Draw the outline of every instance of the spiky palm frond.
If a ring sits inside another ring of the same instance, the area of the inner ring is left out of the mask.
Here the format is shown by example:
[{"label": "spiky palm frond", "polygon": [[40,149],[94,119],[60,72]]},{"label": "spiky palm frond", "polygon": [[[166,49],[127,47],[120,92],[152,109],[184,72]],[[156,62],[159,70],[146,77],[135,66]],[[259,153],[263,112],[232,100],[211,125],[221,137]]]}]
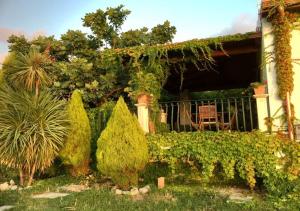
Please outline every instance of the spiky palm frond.
[{"label": "spiky palm frond", "polygon": [[20,88],[24,88],[29,91],[35,91],[39,90],[42,85],[47,85],[51,82],[47,72],[51,69],[51,64],[52,62],[48,55],[39,52],[37,48],[31,48],[28,54],[16,53],[4,67],[5,74],[8,82],[15,87]]},{"label": "spiky palm frond", "polygon": [[65,103],[56,99],[49,93],[45,92],[41,92],[39,96],[36,96],[32,93],[21,91],[17,92],[7,86],[1,86],[0,91],[0,163],[13,168],[21,168],[26,171],[31,172],[33,167],[35,167],[33,171],[38,170],[42,171],[51,165],[54,159],[58,154],[60,149],[64,143],[64,139],[68,131],[68,121],[65,109]]}]

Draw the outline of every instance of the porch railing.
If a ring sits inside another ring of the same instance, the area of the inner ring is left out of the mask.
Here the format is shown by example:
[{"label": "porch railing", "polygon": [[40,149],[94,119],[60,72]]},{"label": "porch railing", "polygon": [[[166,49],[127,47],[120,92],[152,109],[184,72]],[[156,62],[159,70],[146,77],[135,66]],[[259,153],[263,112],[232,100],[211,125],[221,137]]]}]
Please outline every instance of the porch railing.
[{"label": "porch railing", "polygon": [[233,97],[221,99],[205,99],[186,101],[182,101],[160,102],[159,105],[164,117],[161,121],[167,123],[170,129],[170,130],[181,131],[190,131],[199,130],[200,121],[201,115],[199,115],[199,108],[202,106],[206,106],[208,105],[215,106],[217,115],[217,121],[216,125],[209,124],[203,129],[208,130],[220,130],[225,129],[229,130],[246,131],[251,131],[258,128],[257,117],[256,101],[250,96],[248,97]]}]

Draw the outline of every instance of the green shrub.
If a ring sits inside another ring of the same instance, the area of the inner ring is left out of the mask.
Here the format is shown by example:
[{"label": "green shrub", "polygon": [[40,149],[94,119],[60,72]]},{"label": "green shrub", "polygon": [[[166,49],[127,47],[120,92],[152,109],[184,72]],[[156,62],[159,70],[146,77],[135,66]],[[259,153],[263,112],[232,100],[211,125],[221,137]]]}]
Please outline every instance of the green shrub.
[{"label": "green shrub", "polygon": [[[263,179],[263,183],[270,192],[274,192],[280,183],[284,181],[288,182],[295,179],[299,176],[299,161],[300,155],[299,144],[284,141],[276,137],[259,132],[244,133],[240,132],[194,132],[180,133],[173,132],[169,133],[151,135],[147,136],[151,160],[168,162],[173,170],[179,162],[186,162],[192,165],[197,164],[200,168],[203,178],[208,179],[212,178],[215,168],[217,164],[221,165],[226,179],[233,179],[236,175],[247,181],[250,188],[254,188],[258,177]],[[285,155],[283,158],[277,155]]]},{"label": "green shrub", "polygon": [[114,182],[122,188],[127,188],[130,186],[136,186],[138,183],[138,174],[145,166],[148,160],[148,151],[146,138],[136,118],[129,111],[122,97],[121,96],[114,108],[106,127],[102,133],[98,141],[97,158],[98,164],[97,166],[101,173],[111,177]]},{"label": "green shrub", "polygon": [[91,136],[91,130],[88,117],[86,112],[82,101],[80,92],[77,90],[75,90],[72,95],[71,99],[68,105],[67,109],[70,121],[70,131],[64,146],[60,153],[60,156],[64,164],[69,167],[70,173],[74,176],[86,175],[89,171],[89,167],[91,148],[90,144]]},{"label": "green shrub", "polygon": [[97,141],[101,133],[104,129],[111,115],[113,109],[115,105],[115,101],[110,101],[103,104],[99,107],[90,109],[88,111],[88,115],[90,123],[91,129],[91,151],[92,165],[92,169],[97,161],[96,159]]},{"label": "green shrub", "polygon": [[141,175],[142,176],[144,180],[144,184],[147,184],[152,183],[156,184],[158,176],[159,177],[167,177],[170,173],[170,169],[168,164],[167,163],[155,162],[149,162],[145,167],[145,168]]},{"label": "green shrub", "polygon": [[16,170],[14,169],[8,168],[4,166],[1,166],[0,164],[0,183],[5,182],[11,181],[9,180],[13,179],[15,182],[18,176],[18,174]]}]

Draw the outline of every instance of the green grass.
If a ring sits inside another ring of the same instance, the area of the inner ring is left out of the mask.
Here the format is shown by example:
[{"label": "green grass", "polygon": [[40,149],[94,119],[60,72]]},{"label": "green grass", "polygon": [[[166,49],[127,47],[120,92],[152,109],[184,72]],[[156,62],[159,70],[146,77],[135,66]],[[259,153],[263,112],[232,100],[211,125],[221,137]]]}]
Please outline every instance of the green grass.
[{"label": "green grass", "polygon": [[[5,205],[14,205],[14,210],[87,210],[166,210],[218,210],[222,211],[260,210],[276,210],[276,203],[273,203],[262,195],[255,193],[253,201],[242,204],[238,204],[228,201],[227,197],[220,195],[215,191],[217,187],[211,186],[207,186],[195,183],[189,184],[168,184],[163,190],[158,190],[152,184],[152,191],[142,199],[138,200],[129,196],[120,196],[113,194],[105,184],[98,186],[99,188],[92,187],[91,189],[80,193],[72,193],[66,197],[54,199],[32,199],[31,195],[48,191],[57,191],[60,186],[72,183],[79,183],[80,179],[75,179],[64,176],[37,181],[32,188],[19,191],[12,191],[0,192],[0,206]],[[280,205],[287,208],[282,210],[299,210],[299,204],[289,204],[290,208],[286,206]]]}]

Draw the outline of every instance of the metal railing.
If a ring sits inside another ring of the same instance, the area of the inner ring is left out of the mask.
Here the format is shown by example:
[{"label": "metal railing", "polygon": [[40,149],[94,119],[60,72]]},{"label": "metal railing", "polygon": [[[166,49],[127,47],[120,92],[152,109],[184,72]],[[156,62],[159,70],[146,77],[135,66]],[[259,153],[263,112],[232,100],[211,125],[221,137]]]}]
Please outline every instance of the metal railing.
[{"label": "metal railing", "polygon": [[[208,130],[228,130],[247,131],[251,131],[258,128],[257,117],[256,101],[250,96],[248,97],[233,97],[221,99],[206,99],[186,101],[181,101],[161,102],[159,103],[161,111],[164,113],[165,119],[161,121],[165,121],[169,126],[170,130],[181,131],[193,131],[201,129]],[[199,112],[201,106],[206,106],[211,105],[215,106],[217,115],[215,125],[210,123],[209,119],[205,121],[207,124],[204,128],[200,128],[199,125],[201,126],[202,122],[201,116]]]}]

